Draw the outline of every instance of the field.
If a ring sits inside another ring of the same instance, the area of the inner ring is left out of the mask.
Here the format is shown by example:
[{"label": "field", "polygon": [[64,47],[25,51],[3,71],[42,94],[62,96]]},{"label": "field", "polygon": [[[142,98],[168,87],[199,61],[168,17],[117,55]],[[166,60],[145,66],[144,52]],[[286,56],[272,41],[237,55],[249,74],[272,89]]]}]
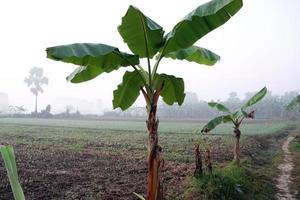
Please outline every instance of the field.
[{"label": "field", "polygon": [[[15,148],[20,179],[27,199],[134,199],[133,192],[144,194],[145,189],[146,161],[145,163],[146,153],[147,135],[145,129],[145,122],[139,121],[102,121],[43,119],[0,118],[0,135],[2,144],[12,144]],[[162,121],[159,128],[160,138],[160,143],[163,148],[163,155],[166,160],[164,178],[166,199],[174,199],[184,192],[178,188],[184,184],[186,175],[192,175],[193,165],[193,141],[200,137],[200,130],[204,124],[203,122],[182,122]],[[250,152],[254,154],[253,150],[261,145],[256,136],[277,134],[295,127],[294,122],[278,121],[255,121],[255,123],[246,124],[242,129],[242,152],[245,157]],[[214,162],[219,164],[232,159],[231,147],[232,143],[232,125],[224,125],[219,127],[210,134],[205,137],[212,150]],[[10,189],[2,163],[0,163],[0,200],[13,199]]]}]

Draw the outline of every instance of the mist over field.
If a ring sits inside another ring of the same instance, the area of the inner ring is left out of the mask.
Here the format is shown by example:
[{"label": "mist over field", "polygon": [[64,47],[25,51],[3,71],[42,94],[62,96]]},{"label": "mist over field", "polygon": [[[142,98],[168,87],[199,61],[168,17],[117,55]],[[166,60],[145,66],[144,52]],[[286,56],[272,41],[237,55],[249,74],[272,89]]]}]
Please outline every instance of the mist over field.
[{"label": "mist over field", "polygon": [[[110,1],[105,3],[91,0],[87,1],[73,1],[71,8],[68,1],[57,0],[46,2],[32,0],[26,1],[13,0],[1,3],[0,11],[1,31],[0,43],[1,63],[0,85],[1,99],[8,95],[8,105],[20,106],[22,105],[30,111],[34,110],[34,97],[23,82],[24,78],[32,67],[40,67],[44,69],[44,73],[49,79],[49,85],[44,87],[44,93],[39,96],[39,110],[44,109],[48,104],[52,104],[52,111],[56,113],[64,111],[66,106],[70,105],[84,113],[100,114],[112,108],[112,92],[121,81],[125,68],[109,74],[105,73],[93,80],[80,84],[71,84],[64,79],[75,69],[74,65],[55,62],[46,59],[45,47],[78,42],[97,42],[114,45],[125,51],[129,50],[117,31],[117,26],[121,23],[120,19],[129,4],[135,5],[149,16],[160,23],[167,33],[173,25],[195,7],[206,1],[190,0],[171,4],[167,1]],[[226,100],[230,92],[237,92],[239,98],[243,99],[246,92],[254,92],[266,85],[275,95],[282,95],[286,92],[300,90],[299,73],[300,27],[299,15],[300,2],[296,0],[291,0],[287,2],[280,0],[250,0],[244,2],[244,8],[233,18],[224,25],[205,37],[197,44],[212,50],[221,56],[221,61],[212,67],[168,59],[162,59],[162,66],[159,70],[184,78],[186,91],[197,93],[199,99],[207,101],[213,100]],[[136,102],[136,106],[145,106],[141,98]],[[171,12],[164,12],[167,7]]]}]

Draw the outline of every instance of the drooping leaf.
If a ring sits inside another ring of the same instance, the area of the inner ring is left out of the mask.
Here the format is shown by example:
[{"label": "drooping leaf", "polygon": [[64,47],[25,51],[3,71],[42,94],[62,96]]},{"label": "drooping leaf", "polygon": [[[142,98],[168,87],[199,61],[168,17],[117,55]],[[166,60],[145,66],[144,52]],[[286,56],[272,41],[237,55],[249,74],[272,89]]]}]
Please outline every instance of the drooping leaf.
[{"label": "drooping leaf", "polygon": [[99,67],[89,66],[91,67],[83,66],[79,66],[68,76],[66,77],[67,81],[71,81],[73,83],[79,83],[87,81],[92,79],[96,77],[105,71],[101,68]]},{"label": "drooping leaf", "polygon": [[267,88],[265,87],[258,92],[245,103],[242,107],[242,108],[246,108],[255,104],[264,98],[267,93]]},{"label": "drooping leaf", "polygon": [[139,96],[141,88],[142,87],[144,86],[143,80],[138,71],[134,71],[132,72],[126,71],[123,77],[123,79],[122,83],[118,85],[117,89],[113,91],[113,107],[114,109],[119,107],[123,110],[125,110],[131,106]]},{"label": "drooping leaf", "polygon": [[220,60],[220,56],[204,48],[193,46],[183,49],[173,52],[171,52],[165,55],[165,57],[182,60],[186,60],[191,62],[195,62],[199,64],[212,65],[213,65],[218,61]]},{"label": "drooping leaf", "polygon": [[215,118],[210,121],[205,125],[201,131],[202,133],[204,132],[206,133],[212,130],[217,126],[223,122],[223,117],[225,116],[219,116]]},{"label": "drooping leaf", "polygon": [[177,51],[191,46],[198,40],[204,36],[208,33],[222,25],[226,22],[241,8],[243,4],[242,0],[213,0],[209,2],[198,7],[193,11],[186,16],[183,20],[176,24],[172,31],[167,34],[166,38],[166,42],[162,53],[165,55],[171,52]]},{"label": "drooping leaf", "polygon": [[67,79],[75,83],[77,83],[90,80],[94,78],[104,72],[110,72],[118,69],[123,66],[124,67],[131,65],[139,64],[139,59],[137,55],[133,55],[121,52],[118,48],[103,44],[79,43],[74,43],[76,44],[65,45],[47,48],[47,57],[54,60],[69,63],[85,67],[80,67],[75,70]]},{"label": "drooping leaf", "polygon": [[173,105],[176,101],[180,106],[183,102],[185,97],[184,88],[184,82],[182,78],[178,78],[172,75],[162,74],[156,74],[154,81],[155,81],[156,89],[159,89],[163,83],[164,85],[160,95],[163,99],[164,102],[169,105]]},{"label": "drooping leaf", "polygon": [[24,194],[21,186],[19,182],[17,171],[16,163],[15,158],[14,151],[12,147],[8,146],[4,146],[0,145],[0,151],[5,164],[5,166],[8,176],[10,184],[12,189],[13,195],[15,200],[25,200]]},{"label": "drooping leaf", "polygon": [[159,48],[163,45],[164,41],[163,35],[164,33],[163,28],[155,22],[146,16],[138,9],[132,6],[130,6],[127,11],[126,15],[122,19],[122,24],[118,28],[118,30],[123,39],[127,44],[131,51],[141,57],[145,57],[149,56],[151,58],[158,52]]},{"label": "drooping leaf", "polygon": [[219,111],[228,113],[231,111],[224,105],[219,103],[213,102],[209,102],[208,105],[212,108],[214,108],[218,110]]}]

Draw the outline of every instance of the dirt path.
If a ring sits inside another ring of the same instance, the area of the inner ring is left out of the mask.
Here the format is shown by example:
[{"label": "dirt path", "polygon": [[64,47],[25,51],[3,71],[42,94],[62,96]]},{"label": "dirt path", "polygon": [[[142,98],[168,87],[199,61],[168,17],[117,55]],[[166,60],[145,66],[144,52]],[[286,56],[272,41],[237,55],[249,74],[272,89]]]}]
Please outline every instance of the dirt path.
[{"label": "dirt path", "polygon": [[294,136],[291,136],[287,138],[282,147],[282,149],[284,153],[284,159],[283,163],[278,166],[278,168],[280,171],[281,172],[279,177],[276,179],[277,183],[276,185],[279,190],[280,191],[276,194],[276,198],[280,200],[294,200],[293,194],[291,192],[289,186],[291,183],[291,173],[294,167],[291,153],[289,150],[289,146],[290,142],[294,139]]}]

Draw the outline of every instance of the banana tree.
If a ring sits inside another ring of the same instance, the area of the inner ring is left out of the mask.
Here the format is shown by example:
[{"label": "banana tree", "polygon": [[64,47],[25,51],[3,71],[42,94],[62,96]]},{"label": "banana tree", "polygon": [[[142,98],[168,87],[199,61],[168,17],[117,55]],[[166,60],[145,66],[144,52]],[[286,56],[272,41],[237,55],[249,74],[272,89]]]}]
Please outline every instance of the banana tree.
[{"label": "banana tree", "polygon": [[[123,80],[113,92],[113,108],[120,108],[124,111],[131,106],[142,92],[145,99],[148,116],[146,124],[149,136],[148,147],[147,200],[163,199],[161,179],[163,164],[163,160],[161,154],[162,149],[158,141],[158,120],[156,115],[158,98],[161,97],[166,104],[171,105],[175,103],[182,104],[185,96],[183,79],[172,75],[157,72],[160,64],[163,58],[169,58],[183,60],[208,65],[214,65],[221,57],[209,50],[194,45],[195,42],[230,19],[242,6],[242,0],[214,0],[198,7],[175,25],[175,26],[169,33],[165,34],[162,27],[144,14],[137,7],[129,6],[127,12],[123,18],[118,30],[123,39],[133,54],[120,51],[118,48],[104,44],[78,43],[47,48],[47,57],[54,60],[79,65],[77,69],[66,78],[73,83],[78,83],[90,80],[105,72],[108,73],[123,67],[129,67],[133,69],[132,71],[126,71],[123,76]],[[146,59],[145,66],[140,65],[142,59]]]},{"label": "banana tree", "polygon": [[201,131],[206,133],[212,130],[216,127],[222,123],[233,123],[234,127],[235,144],[234,145],[234,160],[238,165],[240,161],[240,138],[241,134],[240,127],[244,119],[248,118],[253,119],[254,117],[254,109],[250,112],[246,112],[245,109],[255,104],[264,98],[264,97],[267,93],[267,88],[265,87],[262,89],[249,99],[243,106],[238,109],[234,111],[230,111],[226,106],[220,103],[213,102],[207,103],[210,107],[214,108],[223,113],[224,114],[213,119],[206,124]]}]

